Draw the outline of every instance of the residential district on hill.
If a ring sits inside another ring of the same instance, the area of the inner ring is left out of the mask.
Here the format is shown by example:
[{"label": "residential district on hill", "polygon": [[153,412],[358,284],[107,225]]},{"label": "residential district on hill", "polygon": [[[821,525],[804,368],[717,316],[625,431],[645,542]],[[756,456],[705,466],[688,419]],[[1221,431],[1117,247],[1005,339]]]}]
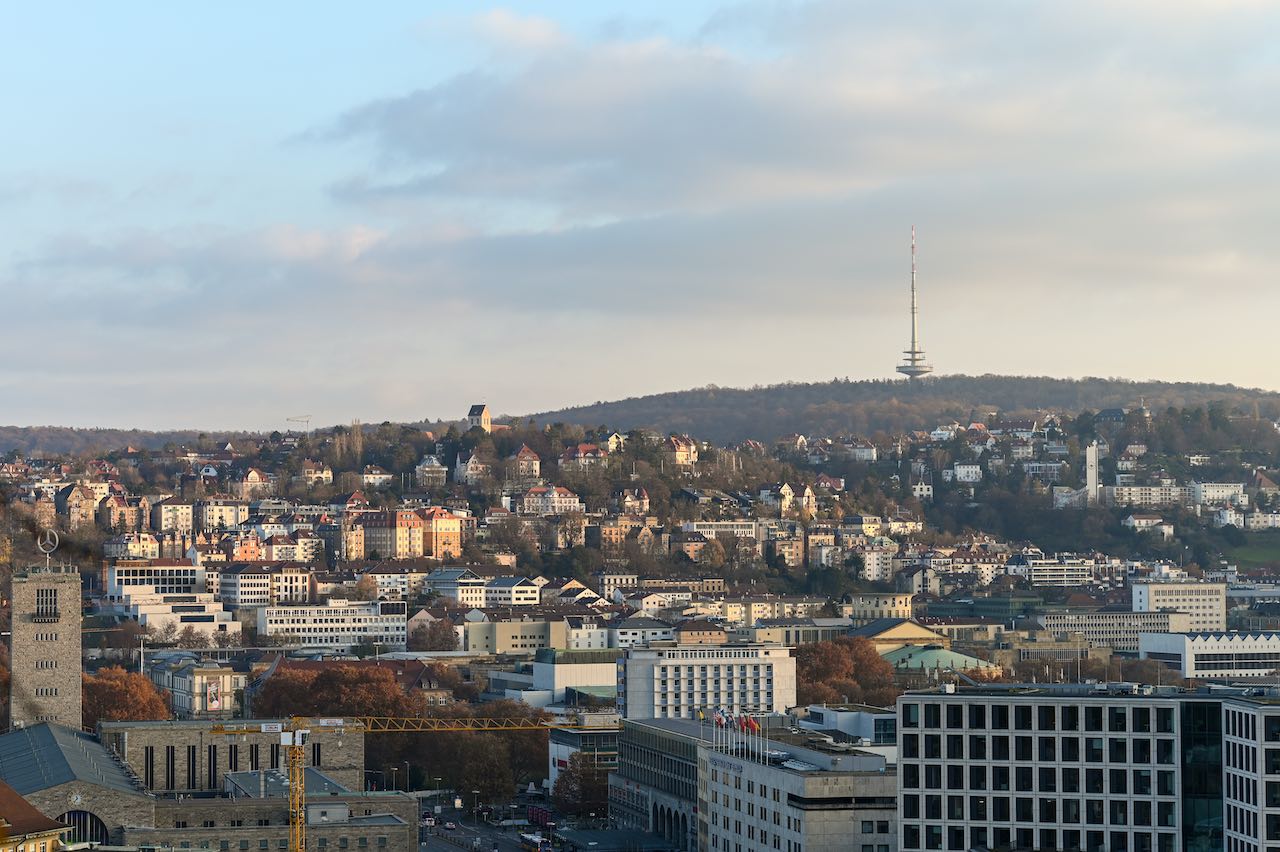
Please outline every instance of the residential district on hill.
[{"label": "residential district on hill", "polygon": [[802,435],[716,446],[695,436],[506,420],[477,403],[460,422],[434,431],[386,424],[119,450],[93,456],[8,453],[0,464],[0,562],[6,570],[6,733],[0,734],[1,848],[43,852],[64,848],[267,850],[564,849],[738,852],[1049,849],[1264,852],[1280,847],[1280,427],[1256,413],[1217,405],[1151,410],[1139,398],[1130,407],[1007,417],[993,411],[889,433]]}]

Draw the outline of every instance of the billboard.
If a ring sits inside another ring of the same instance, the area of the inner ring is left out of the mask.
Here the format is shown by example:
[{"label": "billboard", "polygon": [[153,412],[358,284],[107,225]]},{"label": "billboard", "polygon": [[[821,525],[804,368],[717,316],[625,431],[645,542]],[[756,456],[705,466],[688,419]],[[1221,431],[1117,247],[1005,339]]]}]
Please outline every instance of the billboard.
[{"label": "billboard", "polygon": [[222,704],[220,694],[220,684],[216,681],[209,681],[206,686],[206,709],[209,711],[218,711],[222,709]]}]

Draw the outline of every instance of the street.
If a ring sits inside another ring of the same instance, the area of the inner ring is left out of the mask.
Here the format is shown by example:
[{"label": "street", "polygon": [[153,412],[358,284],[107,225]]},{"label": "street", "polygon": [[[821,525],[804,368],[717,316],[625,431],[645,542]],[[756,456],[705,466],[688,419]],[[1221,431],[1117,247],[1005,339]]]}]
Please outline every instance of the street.
[{"label": "street", "polygon": [[[520,852],[519,833],[515,828],[505,831],[483,823],[478,827],[471,821],[463,822],[460,813],[446,811],[441,817],[436,827],[420,829],[427,834],[419,836],[425,838],[421,845],[421,849],[431,852],[456,852],[460,849],[470,850],[476,848],[488,852],[495,849],[499,852]],[[441,826],[450,819],[459,827],[452,831],[444,830]],[[475,839],[482,841],[478,847],[473,846]]]}]

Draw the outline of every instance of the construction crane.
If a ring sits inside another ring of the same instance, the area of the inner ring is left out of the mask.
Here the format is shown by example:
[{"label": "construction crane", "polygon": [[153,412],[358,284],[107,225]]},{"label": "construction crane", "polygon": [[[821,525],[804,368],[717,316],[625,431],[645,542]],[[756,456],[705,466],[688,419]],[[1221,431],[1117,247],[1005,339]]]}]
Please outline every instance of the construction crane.
[{"label": "construction crane", "polygon": [[580,721],[558,722],[534,718],[475,718],[441,719],[437,718],[356,716],[336,718],[292,717],[280,722],[261,723],[256,727],[239,727],[217,724],[210,729],[212,734],[230,736],[278,732],[286,760],[289,794],[289,852],[306,852],[305,747],[312,728],[343,728],[349,725],[362,727],[364,733],[412,733],[490,731],[523,731],[565,729],[617,730],[619,725],[603,726],[585,724]]},{"label": "construction crane", "polygon": [[303,427],[303,431],[305,435],[309,436],[309,425],[312,416],[309,414],[304,415],[300,415],[286,418],[288,423],[301,423]]}]

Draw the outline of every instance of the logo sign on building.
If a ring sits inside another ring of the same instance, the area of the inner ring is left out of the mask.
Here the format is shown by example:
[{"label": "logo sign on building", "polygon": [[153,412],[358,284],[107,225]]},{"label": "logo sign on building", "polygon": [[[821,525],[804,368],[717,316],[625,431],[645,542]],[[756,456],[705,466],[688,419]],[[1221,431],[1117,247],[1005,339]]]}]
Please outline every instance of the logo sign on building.
[{"label": "logo sign on building", "polygon": [[261,723],[261,731],[264,733],[279,733],[283,732],[283,723]]},{"label": "logo sign on building", "polygon": [[326,718],[324,719],[317,719],[314,723],[321,727],[344,727],[344,720],[340,718]]},{"label": "logo sign on building", "polygon": [[221,710],[222,706],[218,682],[214,681],[207,684],[206,689],[206,708],[211,711]]}]

